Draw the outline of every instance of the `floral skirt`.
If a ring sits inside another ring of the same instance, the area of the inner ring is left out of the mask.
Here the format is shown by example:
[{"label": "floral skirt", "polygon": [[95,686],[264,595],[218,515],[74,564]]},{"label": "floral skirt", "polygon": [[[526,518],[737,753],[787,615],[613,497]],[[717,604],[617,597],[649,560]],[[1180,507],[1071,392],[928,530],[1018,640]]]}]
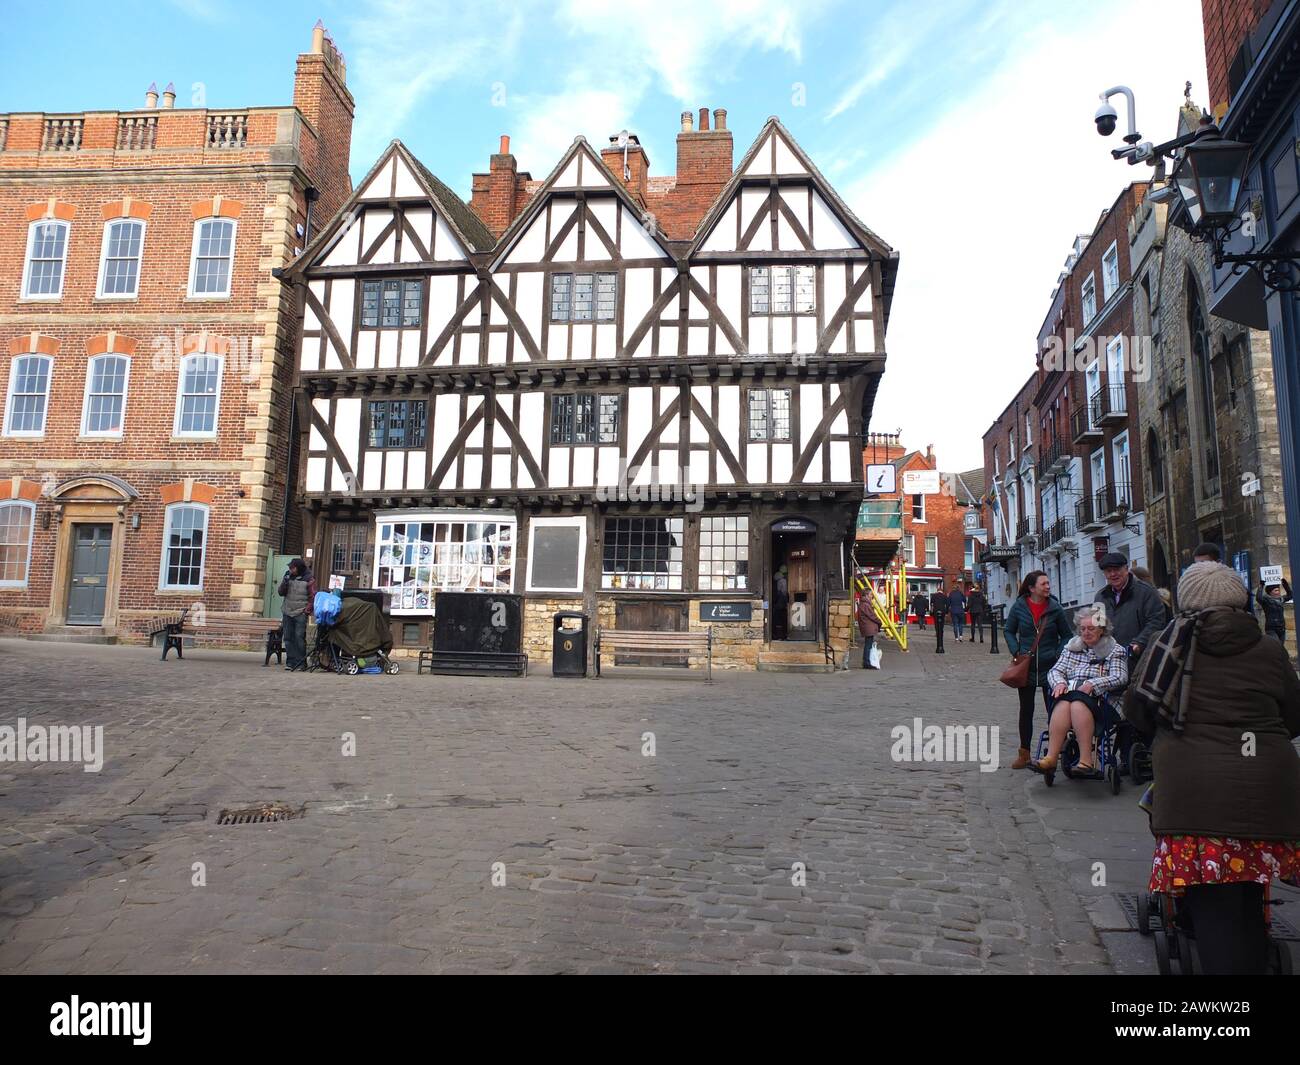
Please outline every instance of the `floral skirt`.
[{"label": "floral skirt", "polygon": [[1300,886],[1300,841],[1262,841],[1200,836],[1165,836],[1157,836],[1149,891],[1176,895],[1192,885],[1244,882],[1267,884],[1276,879]]}]

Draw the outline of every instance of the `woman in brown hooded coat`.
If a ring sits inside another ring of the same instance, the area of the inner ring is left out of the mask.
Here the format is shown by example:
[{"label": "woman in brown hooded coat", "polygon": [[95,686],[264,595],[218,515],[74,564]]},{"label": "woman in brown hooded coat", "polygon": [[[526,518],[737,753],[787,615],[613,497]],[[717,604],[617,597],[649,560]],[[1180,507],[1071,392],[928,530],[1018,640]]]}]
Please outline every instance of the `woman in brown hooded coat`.
[{"label": "woman in brown hooded coat", "polygon": [[[1263,913],[1264,887],[1273,879],[1300,881],[1300,756],[1291,742],[1300,732],[1300,682],[1282,644],[1265,637],[1246,608],[1248,593],[1235,571],[1214,561],[1189,566],[1177,587],[1181,613],[1153,643],[1135,671],[1124,701],[1124,714],[1145,736],[1155,735],[1152,750],[1155,783],[1151,827],[1157,843],[1149,889],[1185,897],[1203,969],[1210,974],[1246,974],[1267,972],[1268,942]],[[1180,646],[1178,632],[1189,634]]]}]

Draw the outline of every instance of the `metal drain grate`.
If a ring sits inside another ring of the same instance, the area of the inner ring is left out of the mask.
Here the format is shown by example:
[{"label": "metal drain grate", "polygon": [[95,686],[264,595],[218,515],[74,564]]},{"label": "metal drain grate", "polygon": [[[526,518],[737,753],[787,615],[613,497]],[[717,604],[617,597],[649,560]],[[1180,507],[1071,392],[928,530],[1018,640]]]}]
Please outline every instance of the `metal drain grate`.
[{"label": "metal drain grate", "polygon": [[233,809],[222,809],[217,820],[217,825],[237,825],[280,822],[297,818],[303,814],[304,808],[294,809],[282,803],[264,803],[253,806]]},{"label": "metal drain grate", "polygon": [[[1283,915],[1284,911],[1283,907],[1274,905],[1271,909],[1271,917],[1270,934],[1274,939],[1295,942],[1300,942],[1300,930]],[[1136,931],[1138,927],[1137,902],[1138,895],[1131,893],[1116,893],[1115,897],[1121,908],[1132,930]],[[1290,900],[1284,900],[1291,906]],[[1280,901],[1275,898],[1274,902]]]}]

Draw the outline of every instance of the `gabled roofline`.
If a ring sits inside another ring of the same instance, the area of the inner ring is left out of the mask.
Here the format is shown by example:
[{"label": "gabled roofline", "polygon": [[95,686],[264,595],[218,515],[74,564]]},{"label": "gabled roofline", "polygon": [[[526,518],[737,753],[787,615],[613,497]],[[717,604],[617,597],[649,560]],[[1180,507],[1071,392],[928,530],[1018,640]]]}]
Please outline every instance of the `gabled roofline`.
[{"label": "gabled roofline", "polygon": [[843,200],[810,158],[776,116],[770,116],[705,215],[698,226],[690,248],[691,255],[698,252],[716,224],[731,197],[744,179],[744,171],[753,160],[760,146],[769,132],[776,132],[807,170],[841,222],[857,236],[867,249],[886,259],[897,258],[897,252],[862,222]]},{"label": "gabled roofline", "polygon": [[[605,175],[616,198],[641,222],[646,212],[630,195],[623,184],[615,176],[584,136],[578,135],[541,185],[533,194],[525,208],[509,225],[491,250],[492,254],[488,262],[488,270],[496,271],[517,244],[523,233],[540,212],[544,202],[550,197],[560,175],[579,152],[585,149],[590,163],[594,162]],[[661,249],[669,260],[676,264],[680,255],[660,232],[643,226],[650,237]],[[594,186],[593,191],[604,192]]]},{"label": "gabled roofline", "polygon": [[862,222],[843,200],[835,189],[786,128],[777,116],[770,116],[697,227],[695,236],[691,241],[686,256],[693,257],[702,247],[744,179],[744,171],[753,160],[769,132],[780,136],[786,145],[809,173],[818,191],[822,193],[836,217],[860,242],[868,251],[882,260],[882,274],[886,324],[892,303],[895,277],[899,261],[899,253]]},{"label": "gabled roofline", "polygon": [[331,246],[341,231],[347,231],[343,223],[363,201],[361,194],[386,163],[395,155],[403,160],[441,219],[449,228],[465,252],[467,264],[476,252],[490,250],[478,248],[474,241],[469,239],[444,201],[447,196],[454,197],[465,210],[470,209],[440,180],[441,189],[435,188],[429,179],[438,180],[414,156],[401,140],[395,138],[380,155],[340,208],[296,258],[281,270],[281,277],[298,277],[315,264],[324,249]]}]

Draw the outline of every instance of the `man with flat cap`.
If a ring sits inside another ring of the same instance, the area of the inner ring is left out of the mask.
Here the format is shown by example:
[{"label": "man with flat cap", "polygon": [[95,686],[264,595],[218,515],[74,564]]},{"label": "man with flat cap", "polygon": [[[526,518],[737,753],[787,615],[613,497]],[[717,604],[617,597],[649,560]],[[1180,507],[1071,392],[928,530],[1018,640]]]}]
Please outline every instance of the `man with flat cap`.
[{"label": "man with flat cap", "polygon": [[1166,623],[1163,603],[1154,587],[1140,580],[1130,572],[1128,558],[1116,552],[1109,552],[1102,557],[1099,564],[1107,582],[1095,595],[1094,602],[1103,604],[1112,623],[1112,635],[1116,641],[1128,649],[1131,663],[1135,661]]}]

